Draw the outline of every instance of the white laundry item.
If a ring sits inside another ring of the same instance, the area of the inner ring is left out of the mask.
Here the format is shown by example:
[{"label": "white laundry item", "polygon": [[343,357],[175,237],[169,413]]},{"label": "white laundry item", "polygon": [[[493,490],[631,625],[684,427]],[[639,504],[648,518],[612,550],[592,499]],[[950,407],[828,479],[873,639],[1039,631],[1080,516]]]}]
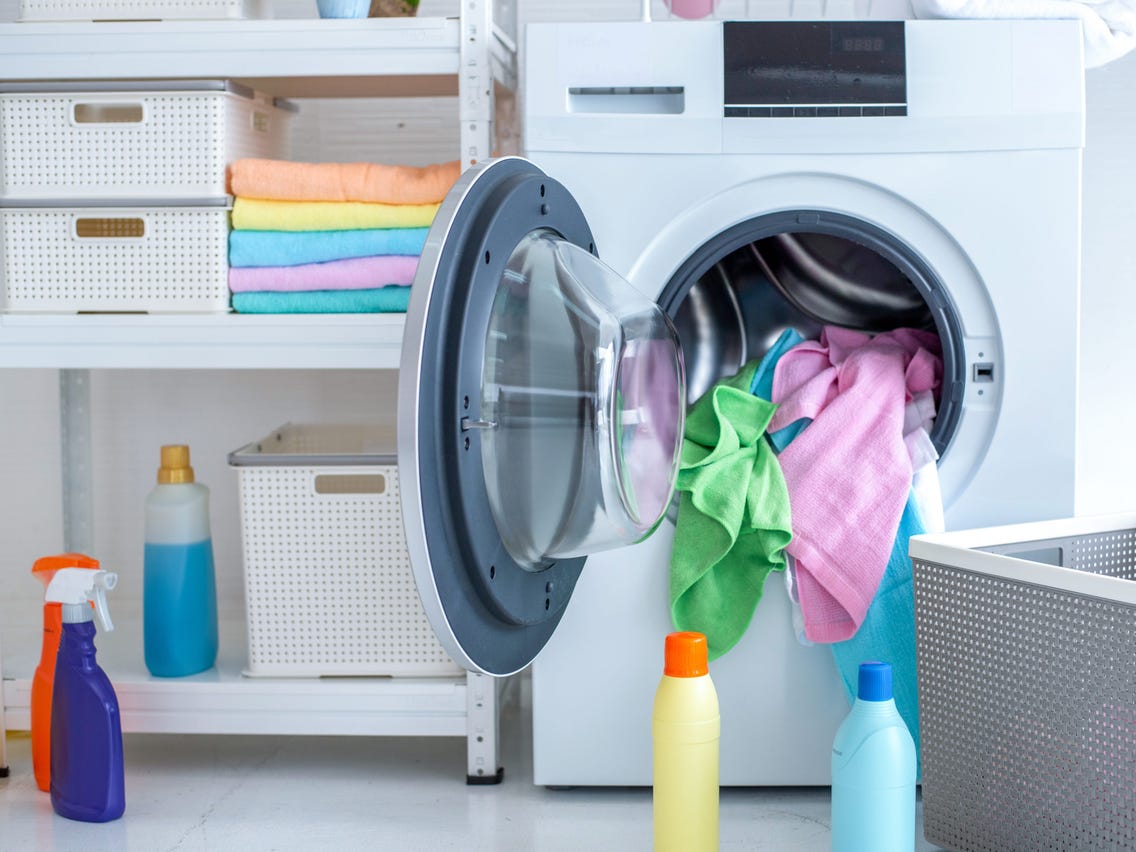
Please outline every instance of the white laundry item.
[{"label": "white laundry item", "polygon": [[1106,64],[1124,55],[1136,47],[1136,0],[1024,0],[912,0],[912,6],[917,18],[1065,19],[1079,19],[1082,24],[1085,66],[1090,68]]},{"label": "white laundry item", "polygon": [[931,391],[916,394],[905,406],[904,441],[911,460],[913,473],[912,492],[926,532],[945,532],[945,518],[937,463],[939,455],[930,437],[936,413],[935,402]]},{"label": "white laundry item", "polygon": [[791,554],[785,553],[786,568],[783,574],[787,594],[789,598],[792,617],[794,635],[800,644],[807,647],[816,644],[806,637],[804,618],[796,585],[796,563]]},{"label": "white laundry item", "polygon": [[933,427],[936,410],[933,391],[927,390],[914,395],[910,402],[905,406],[903,431],[905,436],[920,427],[930,434]]},{"label": "white laundry item", "polygon": [[945,532],[945,516],[938,467],[934,461],[916,470],[913,475],[912,492],[926,533]]}]

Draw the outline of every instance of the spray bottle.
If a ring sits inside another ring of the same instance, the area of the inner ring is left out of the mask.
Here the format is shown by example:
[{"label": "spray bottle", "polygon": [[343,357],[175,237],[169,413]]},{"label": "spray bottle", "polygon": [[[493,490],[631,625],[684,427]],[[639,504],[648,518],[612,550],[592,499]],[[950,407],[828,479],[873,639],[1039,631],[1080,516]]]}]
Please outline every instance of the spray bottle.
[{"label": "spray bottle", "polygon": [[112,630],[105,594],[116,586],[118,575],[101,570],[67,568],[58,570],[48,586],[45,600],[61,604],[62,629],[55,674],[51,714],[50,788],[52,805],[57,813],[66,818],[89,822],[106,822],[121,817],[125,810],[123,748],[118,700],[108,678],[95,660],[93,615],[104,630]]},{"label": "spray bottle", "polygon": [[875,852],[912,852],[915,843],[916,757],[913,739],[897,709],[892,694],[892,670],[889,663],[867,662],[860,665],[856,701],[835,735],[832,754],[832,852],[860,852],[869,848]]},{"label": "spray bottle", "polygon": [[[43,618],[43,640],[40,660],[33,678],[31,697],[31,723],[33,768],[37,786],[44,792],[50,791],[50,740],[52,693],[62,625],[61,603],[47,600],[45,595]],[[99,569],[99,561],[81,554],[68,553],[39,559],[33,565],[32,574],[44,584],[45,591],[59,570],[69,568],[95,570]]]},{"label": "spray bottle", "polygon": [[666,636],[664,673],[655,696],[652,730],[654,743],[653,787],[654,843],[655,852],[717,852],[719,845],[719,754],[720,720],[718,699],[708,671],[708,643],[703,633],[679,632]]}]

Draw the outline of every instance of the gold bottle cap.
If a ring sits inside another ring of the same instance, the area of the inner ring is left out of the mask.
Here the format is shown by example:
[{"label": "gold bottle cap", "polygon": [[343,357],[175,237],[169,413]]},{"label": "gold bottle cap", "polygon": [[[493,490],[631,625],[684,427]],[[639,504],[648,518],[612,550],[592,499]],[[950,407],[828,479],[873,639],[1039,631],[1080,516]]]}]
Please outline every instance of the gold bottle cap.
[{"label": "gold bottle cap", "polygon": [[190,453],[188,445],[163,445],[161,449],[161,466],[158,471],[157,480],[159,484],[177,484],[194,482],[194,472],[190,464]]}]

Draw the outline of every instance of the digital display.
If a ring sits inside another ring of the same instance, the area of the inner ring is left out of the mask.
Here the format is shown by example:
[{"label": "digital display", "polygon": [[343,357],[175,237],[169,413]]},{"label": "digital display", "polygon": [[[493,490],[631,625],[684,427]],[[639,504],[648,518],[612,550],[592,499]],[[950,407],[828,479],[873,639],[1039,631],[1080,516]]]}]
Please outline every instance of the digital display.
[{"label": "digital display", "polygon": [[839,106],[848,105],[899,106],[906,104],[906,63],[904,22],[859,21],[855,22],[748,21],[723,23],[725,106]]}]

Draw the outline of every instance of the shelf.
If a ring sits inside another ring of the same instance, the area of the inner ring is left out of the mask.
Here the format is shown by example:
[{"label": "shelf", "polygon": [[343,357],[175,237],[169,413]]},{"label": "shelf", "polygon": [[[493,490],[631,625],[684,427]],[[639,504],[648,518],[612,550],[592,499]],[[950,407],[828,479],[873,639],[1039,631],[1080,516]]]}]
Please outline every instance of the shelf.
[{"label": "shelf", "polygon": [[163,315],[92,314],[84,315],[0,314],[0,367],[75,369],[123,368],[272,369],[398,369],[404,320],[403,314],[304,315],[241,315],[237,314]]},{"label": "shelf", "polygon": [[[238,622],[221,623],[222,646],[215,669],[185,678],[153,678],[146,672],[142,659],[140,623],[119,623],[114,632],[97,636],[98,659],[116,689],[125,733],[160,733],[406,736],[467,736],[467,677],[411,678],[247,678],[240,675],[244,659],[244,626]],[[39,653],[28,642],[4,660],[3,697],[8,729],[26,730],[30,724],[31,680]],[[29,635],[38,636],[38,628],[28,624]]]},{"label": "shelf", "polygon": [[[455,18],[309,19],[208,21],[19,23],[0,25],[0,81],[166,78],[171,79],[233,79],[275,95],[292,97],[415,96],[458,95],[460,23]],[[501,36],[493,41],[504,48]]]}]

